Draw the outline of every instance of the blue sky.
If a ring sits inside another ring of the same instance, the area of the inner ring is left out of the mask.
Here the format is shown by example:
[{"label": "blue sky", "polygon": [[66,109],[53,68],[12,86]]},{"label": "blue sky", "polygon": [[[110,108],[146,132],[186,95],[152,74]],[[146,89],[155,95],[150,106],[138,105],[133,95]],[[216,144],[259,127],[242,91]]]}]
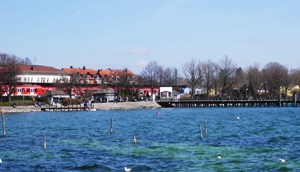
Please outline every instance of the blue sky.
[{"label": "blue sky", "polygon": [[20,57],[29,57],[35,64],[52,66],[58,68],[73,66],[100,69],[111,68],[118,69],[129,68],[138,74],[149,61],[157,61],[160,65],[182,69],[182,64],[194,58],[204,61],[209,59],[218,63],[226,54],[238,66],[245,68],[250,65],[257,63],[263,68],[266,63],[276,61],[290,68],[300,68],[300,1],[296,0],[183,0],[76,0],[0,0],[0,52],[14,54]]}]

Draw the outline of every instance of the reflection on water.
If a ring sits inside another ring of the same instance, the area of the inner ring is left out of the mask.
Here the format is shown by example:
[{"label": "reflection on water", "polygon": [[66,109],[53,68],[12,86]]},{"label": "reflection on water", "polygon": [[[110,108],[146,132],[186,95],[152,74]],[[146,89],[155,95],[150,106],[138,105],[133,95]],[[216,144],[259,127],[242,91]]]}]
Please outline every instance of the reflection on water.
[{"label": "reflection on water", "polygon": [[[124,171],[124,167],[132,168],[132,171],[296,171],[300,170],[300,137],[299,133],[300,117],[300,108],[192,108],[188,109],[157,109],[101,111],[91,112],[49,112],[14,114],[5,114],[7,137],[0,137],[0,157],[3,162],[0,166],[0,171]],[[43,139],[44,133],[47,139],[47,150],[43,151]],[[203,137],[200,141],[199,122],[201,123]],[[284,158],[287,162],[279,163],[277,158]],[[206,118],[207,135],[204,130],[204,120]],[[137,143],[133,145],[133,136],[135,132]],[[113,118],[112,132],[110,132],[110,122]],[[221,159],[216,158],[221,155]],[[235,119],[239,116],[240,120]]]}]

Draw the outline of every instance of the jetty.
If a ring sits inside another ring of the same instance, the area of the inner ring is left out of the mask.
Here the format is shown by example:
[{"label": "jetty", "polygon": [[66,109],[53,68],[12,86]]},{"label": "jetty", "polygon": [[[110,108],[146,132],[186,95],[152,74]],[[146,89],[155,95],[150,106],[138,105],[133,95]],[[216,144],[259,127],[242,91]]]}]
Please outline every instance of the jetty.
[{"label": "jetty", "polygon": [[88,110],[88,108],[80,107],[43,107],[42,106],[41,111],[83,111]]},{"label": "jetty", "polygon": [[300,101],[295,99],[294,100],[286,99],[256,100],[245,100],[235,99],[215,100],[209,100],[189,99],[169,99],[165,100],[160,100],[156,102],[162,107],[171,108],[171,107],[178,108],[187,108],[208,107],[300,107]]}]

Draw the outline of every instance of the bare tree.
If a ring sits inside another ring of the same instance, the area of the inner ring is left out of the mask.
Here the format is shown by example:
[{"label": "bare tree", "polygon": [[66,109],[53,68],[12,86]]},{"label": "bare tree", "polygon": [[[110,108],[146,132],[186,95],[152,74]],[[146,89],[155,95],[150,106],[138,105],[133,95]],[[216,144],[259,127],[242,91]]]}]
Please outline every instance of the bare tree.
[{"label": "bare tree", "polygon": [[155,61],[152,61],[146,65],[144,69],[141,73],[140,77],[142,81],[141,82],[142,85],[146,86],[150,86],[152,94],[153,94],[153,90],[155,86],[156,88],[160,83],[160,81],[162,77],[161,71],[160,71],[162,67],[158,65],[159,64]]},{"label": "bare tree", "polygon": [[183,71],[185,78],[185,79],[187,83],[191,89],[191,95],[193,98],[195,94],[195,90],[196,86],[201,84],[202,78],[202,72],[201,67],[199,62],[196,62],[196,59],[192,58],[190,62],[185,63],[183,66]]},{"label": "bare tree", "polygon": [[219,68],[217,64],[209,60],[207,62],[201,63],[201,67],[203,72],[203,85],[206,90],[206,96],[208,99],[209,95],[209,94],[214,87],[215,89],[218,73]]},{"label": "bare tree", "polygon": [[287,86],[289,82],[288,78],[289,76],[288,69],[284,66],[276,62],[270,62],[262,69],[263,79],[266,85],[270,95],[274,97],[279,96],[280,96],[280,87],[283,86]]},{"label": "bare tree", "polygon": [[221,92],[221,94],[222,98],[225,94],[230,95],[231,95],[231,87],[233,83],[233,80],[236,68],[235,65],[233,65],[232,61],[226,55],[221,62],[220,67],[219,79]]},{"label": "bare tree", "polygon": [[79,91],[81,88],[80,78],[79,73],[72,73],[68,75],[71,77],[69,78],[63,75],[61,80],[56,80],[54,84],[56,85],[56,87],[62,90],[67,93],[70,97],[71,99],[73,95],[73,91]]},{"label": "bare tree", "polygon": [[14,92],[16,92],[16,87],[19,80],[18,81],[17,75],[19,74],[19,70],[17,65],[15,61],[11,61],[7,63],[7,66],[1,67],[0,70],[0,89],[1,94],[5,92],[8,97],[8,101],[11,102],[11,97]]},{"label": "bare tree", "polygon": [[27,57],[25,60],[14,55],[9,55],[4,53],[0,53],[0,90],[1,94],[5,92],[8,97],[8,101],[11,102],[11,97],[14,92],[16,92],[16,87],[19,80],[18,80],[17,76],[20,72],[18,65],[30,64],[31,62]]},{"label": "bare tree", "polygon": [[298,85],[299,87],[300,83],[300,69],[293,69],[292,71],[291,69],[291,73],[292,83],[294,85]]},{"label": "bare tree", "polygon": [[0,66],[6,66],[10,64],[15,63],[17,65],[30,65],[32,64],[31,60],[27,57],[25,59],[18,57],[14,55],[10,55],[5,53],[0,53]]},{"label": "bare tree", "polygon": [[233,83],[232,90],[233,90],[232,95],[239,98],[245,95],[246,97],[247,95],[246,96],[247,92],[247,88],[246,85],[245,76],[242,68],[240,67],[236,69],[235,72],[233,79]]},{"label": "bare tree", "polygon": [[162,85],[165,86],[170,86],[175,85],[176,74],[175,73],[175,69],[170,68],[172,67],[166,67],[168,68],[164,68],[163,72]]},{"label": "bare tree", "polygon": [[250,66],[246,69],[245,74],[247,90],[246,91],[247,96],[257,97],[258,95],[258,90],[261,89],[262,83],[262,75],[260,70],[258,66],[259,65],[252,65],[254,66]]}]

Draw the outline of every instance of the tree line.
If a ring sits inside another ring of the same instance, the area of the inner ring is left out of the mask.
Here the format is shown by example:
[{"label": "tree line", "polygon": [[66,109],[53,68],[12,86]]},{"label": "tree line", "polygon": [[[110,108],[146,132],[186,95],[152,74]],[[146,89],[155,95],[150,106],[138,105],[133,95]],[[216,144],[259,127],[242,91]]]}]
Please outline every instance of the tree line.
[{"label": "tree line", "polygon": [[[233,63],[231,59],[225,56],[221,61],[217,62],[210,60],[201,61],[201,60],[194,58],[182,64],[181,69],[178,69],[174,67],[164,67],[163,65],[159,65],[156,61],[152,61],[147,64],[142,71],[136,78],[134,82],[130,79],[133,76],[128,76],[127,69],[124,70],[124,74],[120,76],[118,82],[114,82],[106,85],[99,85],[103,87],[111,86],[120,94],[124,97],[126,96],[132,99],[138,96],[138,93],[133,91],[136,88],[149,87],[153,89],[162,86],[171,86],[180,91],[180,86],[186,86],[190,88],[190,96],[193,98],[200,96],[204,98],[226,97],[227,98],[244,98],[249,97],[258,98],[262,97],[267,98],[276,98],[280,96],[286,97],[288,90],[292,89],[296,85],[300,86],[300,69],[289,69],[285,66],[277,62],[271,62],[260,68],[258,64],[250,65],[244,69]],[[19,72],[17,65],[32,65],[30,58],[21,58],[16,56],[3,53],[0,53],[0,86],[1,92],[6,92],[9,98],[15,90],[18,81],[16,76]],[[68,94],[72,94],[72,88],[78,86],[78,76],[74,75],[65,85],[69,86],[67,90]],[[200,95],[195,92],[196,88],[201,88],[201,93]],[[292,90],[298,93],[300,90]]]},{"label": "tree line", "polygon": [[[221,97],[224,98],[244,98],[248,97],[257,98],[278,98],[278,96],[286,97],[289,90],[295,86],[300,84],[300,69],[289,69],[285,66],[277,62],[270,62],[261,69],[258,64],[250,65],[244,69],[234,64],[231,59],[226,56],[219,62],[216,62],[209,60],[204,61],[194,58],[182,65],[181,77],[178,73],[176,68],[168,67],[166,68],[154,61],[147,64],[141,73],[140,76],[141,83],[147,84],[152,87],[167,86],[177,87],[179,80],[184,81],[186,85],[191,89],[190,94],[192,98],[199,96],[203,98]],[[202,92],[200,96],[195,93],[196,88],[200,88]],[[296,94],[300,90],[293,90]]]}]

